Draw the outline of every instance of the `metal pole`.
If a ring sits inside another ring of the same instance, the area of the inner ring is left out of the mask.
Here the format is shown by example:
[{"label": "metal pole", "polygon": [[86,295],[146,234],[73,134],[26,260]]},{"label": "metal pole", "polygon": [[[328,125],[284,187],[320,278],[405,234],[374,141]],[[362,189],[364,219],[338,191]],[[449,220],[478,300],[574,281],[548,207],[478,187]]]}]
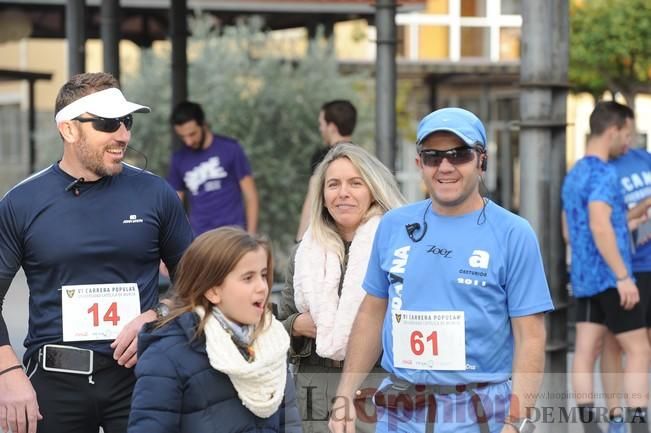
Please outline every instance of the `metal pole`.
[{"label": "metal pole", "polygon": [[119,0],[102,0],[101,7],[101,36],[103,47],[103,59],[104,71],[112,74],[116,79],[120,80],[120,70],[119,47],[120,34],[119,25],[119,8],[120,10]]},{"label": "metal pole", "polygon": [[507,128],[500,131],[499,173],[500,183],[499,195],[502,207],[509,209],[513,208],[512,198],[513,184],[513,160],[511,138],[511,131]]},{"label": "metal pole", "polygon": [[[562,182],[566,173],[566,131],[569,57],[569,11],[568,0],[551,0],[551,9],[554,13],[552,17],[551,46],[552,51],[551,62],[551,81],[556,84],[551,88],[552,101],[551,112],[551,121],[559,126],[551,128],[549,205],[550,204],[547,222],[550,232],[548,262],[550,271],[548,278],[556,310],[550,314],[547,323],[548,344],[547,362],[552,373],[567,372],[568,320],[568,301],[565,244],[562,236],[561,223],[562,206],[561,201],[561,192]],[[563,374],[553,374],[549,381],[551,389],[565,390],[567,386],[567,376]]]},{"label": "metal pole", "polygon": [[[171,5],[169,17],[170,25],[170,35],[172,48],[171,61],[172,97],[170,111],[179,103],[188,99],[187,64],[187,39],[188,35],[187,24],[187,4],[186,0],[171,0]],[[170,145],[173,150],[182,145],[175,133],[172,127],[170,127]]]},{"label": "metal pole", "polygon": [[35,117],[35,81],[31,79],[28,82],[28,131],[29,161],[29,172],[30,174],[35,172],[36,164],[36,158],[35,127],[36,122]]},{"label": "metal pole", "polygon": [[66,37],[68,41],[68,73],[70,77],[85,71],[85,44],[86,40],[85,25],[85,0],[68,0],[66,8]]},{"label": "metal pole", "polygon": [[[521,83],[523,87],[520,106],[521,124],[520,140],[521,170],[521,212],[530,222],[540,239],[542,249],[546,250],[548,237],[545,213],[549,206],[545,192],[549,181],[549,162],[551,142],[550,130],[545,122],[549,120],[551,108],[551,90],[545,83],[550,81],[551,67],[551,43],[549,36],[552,22],[551,17],[552,13],[548,4],[534,0],[526,0],[522,3],[523,19],[521,69]],[[535,86],[531,83],[540,83]]]},{"label": "metal pole", "polygon": [[172,45],[172,106],[187,99],[188,92],[187,75],[187,38],[188,34],[187,25],[187,4],[186,0],[172,0],[170,11],[170,34]]},{"label": "metal pole", "polygon": [[391,171],[395,171],[396,139],[396,85],[397,79],[396,68],[396,36],[397,32],[395,23],[396,7],[396,0],[377,0],[375,21],[377,32],[376,83],[376,151],[379,158]]},{"label": "metal pole", "polygon": [[[549,2],[541,2],[537,0],[523,0],[522,5],[522,15],[521,92],[520,113],[521,215],[530,222],[538,236],[549,285],[556,309],[546,319],[548,339],[546,351],[546,369],[547,373],[543,387],[561,396],[567,390],[567,297],[565,281],[565,250],[561,235],[560,212],[560,187],[565,171],[565,143],[568,48],[568,18],[569,12],[567,0],[553,0]],[[561,423],[556,425],[540,425],[542,432],[567,432],[567,424]],[[553,400],[547,399],[538,403],[544,406],[564,406],[568,403],[565,399]]]}]

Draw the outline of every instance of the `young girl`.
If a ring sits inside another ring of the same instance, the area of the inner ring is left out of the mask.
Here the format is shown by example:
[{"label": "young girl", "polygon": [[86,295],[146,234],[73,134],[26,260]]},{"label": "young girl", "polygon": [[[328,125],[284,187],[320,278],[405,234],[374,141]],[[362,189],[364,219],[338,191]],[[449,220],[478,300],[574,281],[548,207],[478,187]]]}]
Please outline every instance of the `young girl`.
[{"label": "young girl", "polygon": [[289,337],[281,324],[272,317],[268,305],[272,274],[272,261],[270,247],[266,241],[235,228],[221,228],[207,232],[195,239],[183,256],[177,268],[175,283],[175,304],[171,314],[160,323],[145,328],[139,337],[139,358],[135,371],[138,380],[133,394],[128,433],[175,432],[199,433],[220,432],[301,432],[300,419],[294,398],[293,382],[287,378],[286,354],[289,346]]}]

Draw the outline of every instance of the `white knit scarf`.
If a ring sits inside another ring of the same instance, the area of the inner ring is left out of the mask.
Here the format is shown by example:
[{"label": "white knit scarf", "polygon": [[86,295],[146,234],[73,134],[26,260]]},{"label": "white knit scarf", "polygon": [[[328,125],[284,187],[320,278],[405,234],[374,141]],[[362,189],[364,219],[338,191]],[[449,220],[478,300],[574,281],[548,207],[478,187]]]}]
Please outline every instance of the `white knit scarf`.
[{"label": "white knit scarf", "polygon": [[[246,361],[232,340],[230,334],[226,332],[216,318],[211,315],[208,319],[204,330],[206,339],[206,348],[211,367],[223,373],[228,375],[236,390],[241,401],[252,413],[261,418],[268,418],[277,411],[283,399],[286,382],[287,367],[286,360],[290,340],[282,324],[267,312],[269,325],[253,342],[255,357],[251,363]],[[195,307],[195,312],[202,318],[206,315],[203,307]]]},{"label": "white knit scarf", "polygon": [[293,279],[295,304],[299,312],[310,312],[317,328],[316,341],[316,353],[322,357],[337,360],[344,360],[350,333],[355,316],[365,294],[362,284],[366,272],[375,233],[381,216],[374,216],[358,227],[351,244],[342,287],[341,300],[338,293],[341,274],[341,263],[336,253],[327,250],[314,239],[311,228],[307,230],[296,252],[294,277]]}]

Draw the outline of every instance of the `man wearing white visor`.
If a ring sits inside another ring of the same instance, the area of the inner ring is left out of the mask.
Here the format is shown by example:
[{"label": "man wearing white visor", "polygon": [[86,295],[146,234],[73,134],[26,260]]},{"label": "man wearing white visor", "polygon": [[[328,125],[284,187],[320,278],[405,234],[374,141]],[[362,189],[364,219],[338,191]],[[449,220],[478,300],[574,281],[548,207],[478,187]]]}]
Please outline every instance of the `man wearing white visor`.
[{"label": "man wearing white visor", "polygon": [[6,325],[0,315],[0,431],[17,433],[97,432],[101,426],[105,433],[126,432],[132,390],[135,380],[132,367],[137,363],[137,335],[142,325],[160,318],[168,307],[158,301],[158,270],[161,259],[172,272],[193,236],[179,198],[164,180],[142,169],[125,164],[123,160],[130,140],[134,113],[151,111],[148,107],[127,101],[112,76],[104,72],[75,75],[60,90],[56,100],[56,125],[63,142],[62,159],[16,185],[0,201],[0,307],[11,282],[21,266],[25,271],[30,293],[28,334],[24,343],[26,351],[21,364],[10,344]]}]

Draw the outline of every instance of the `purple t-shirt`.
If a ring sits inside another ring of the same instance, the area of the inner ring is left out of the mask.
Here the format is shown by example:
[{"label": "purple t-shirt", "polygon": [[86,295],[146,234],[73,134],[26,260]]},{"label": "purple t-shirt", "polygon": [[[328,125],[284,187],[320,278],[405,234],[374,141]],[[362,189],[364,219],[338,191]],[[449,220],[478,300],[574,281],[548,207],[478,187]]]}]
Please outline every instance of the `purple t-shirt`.
[{"label": "purple t-shirt", "polygon": [[190,207],[189,220],[195,235],[199,235],[204,232],[221,226],[234,225],[245,228],[246,222],[244,205],[239,181],[252,174],[249,162],[241,146],[236,140],[222,136],[215,135],[211,144],[207,149],[197,151],[184,147],[173,154],[171,161],[168,181],[175,190],[187,192]]}]

